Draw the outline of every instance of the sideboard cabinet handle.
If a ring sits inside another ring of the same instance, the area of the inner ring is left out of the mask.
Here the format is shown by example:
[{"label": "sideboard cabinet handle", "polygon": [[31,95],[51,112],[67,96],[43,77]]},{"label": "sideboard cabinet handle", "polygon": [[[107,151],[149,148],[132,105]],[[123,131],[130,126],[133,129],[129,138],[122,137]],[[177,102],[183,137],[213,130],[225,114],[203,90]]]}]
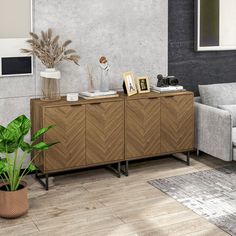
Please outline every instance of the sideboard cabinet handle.
[{"label": "sideboard cabinet handle", "polygon": [[69,106],[73,107],[78,106],[82,106],[82,104],[72,104]]}]

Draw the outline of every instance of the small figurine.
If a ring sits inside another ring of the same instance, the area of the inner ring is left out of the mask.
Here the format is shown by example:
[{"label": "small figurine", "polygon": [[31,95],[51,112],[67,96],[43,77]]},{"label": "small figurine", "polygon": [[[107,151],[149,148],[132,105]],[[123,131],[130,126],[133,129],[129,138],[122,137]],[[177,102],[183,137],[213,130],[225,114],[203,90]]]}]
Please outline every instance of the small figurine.
[{"label": "small figurine", "polygon": [[102,56],[99,61],[101,70],[101,74],[100,89],[101,92],[108,92],[109,90],[109,71],[110,67],[107,60],[105,56]]},{"label": "small figurine", "polygon": [[99,61],[100,63],[101,68],[107,71],[109,71],[110,68],[107,60],[105,56],[102,56]]}]

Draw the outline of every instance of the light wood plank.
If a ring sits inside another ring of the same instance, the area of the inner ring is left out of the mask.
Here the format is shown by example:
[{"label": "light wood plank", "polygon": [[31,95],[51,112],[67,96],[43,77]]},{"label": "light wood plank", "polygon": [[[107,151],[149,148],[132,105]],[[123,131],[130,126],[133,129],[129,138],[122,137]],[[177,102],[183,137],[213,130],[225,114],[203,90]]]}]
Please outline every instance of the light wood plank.
[{"label": "light wood plank", "polygon": [[135,235],[141,236],[184,235],[195,236],[199,235],[212,236],[210,235],[222,236],[227,234],[203,218],[193,212],[162,192],[148,184],[146,181],[157,178],[163,178],[222,166],[226,164],[219,160],[203,154],[200,159],[195,157],[190,167],[169,157],[142,162],[131,163],[130,167],[131,171],[131,175],[127,178],[123,177],[119,179],[115,177],[110,173],[101,168],[50,178],[52,188],[47,193],[32,177],[27,177],[29,185],[30,210],[28,214],[22,218],[11,221],[0,219],[0,235],[25,235],[40,236],[51,235],[62,236],[66,235],[107,236],[116,236]]}]

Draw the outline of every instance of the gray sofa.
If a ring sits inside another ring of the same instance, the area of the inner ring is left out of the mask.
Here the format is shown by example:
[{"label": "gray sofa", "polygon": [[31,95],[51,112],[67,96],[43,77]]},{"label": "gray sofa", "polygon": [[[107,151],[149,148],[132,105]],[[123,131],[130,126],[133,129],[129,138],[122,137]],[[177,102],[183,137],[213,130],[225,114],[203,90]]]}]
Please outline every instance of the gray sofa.
[{"label": "gray sofa", "polygon": [[223,84],[203,85],[199,85],[199,89],[200,97],[195,98],[195,146],[197,150],[202,151],[213,156],[221,159],[225,161],[229,161],[236,160],[236,83],[221,83]]}]

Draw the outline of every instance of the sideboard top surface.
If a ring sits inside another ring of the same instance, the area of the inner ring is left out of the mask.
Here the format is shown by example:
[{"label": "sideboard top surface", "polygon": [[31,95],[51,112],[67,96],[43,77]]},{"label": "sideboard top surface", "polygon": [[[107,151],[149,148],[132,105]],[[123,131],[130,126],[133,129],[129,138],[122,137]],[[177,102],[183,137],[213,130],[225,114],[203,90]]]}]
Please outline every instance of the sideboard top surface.
[{"label": "sideboard top surface", "polygon": [[31,99],[31,103],[33,103],[44,107],[61,106],[68,106],[66,105],[72,106],[89,104],[96,103],[113,102],[122,101],[126,100],[125,101],[141,99],[159,97],[166,97],[182,95],[192,95],[193,97],[193,93],[188,91],[183,92],[163,93],[161,94],[156,92],[152,92],[143,94],[137,94],[129,97],[122,92],[119,93],[119,97],[107,98],[97,99],[93,99],[87,100],[83,98],[79,98],[79,100],[75,102],[70,102],[66,101],[66,96],[62,97],[62,99],[58,101],[46,102],[39,99],[40,98]]}]

